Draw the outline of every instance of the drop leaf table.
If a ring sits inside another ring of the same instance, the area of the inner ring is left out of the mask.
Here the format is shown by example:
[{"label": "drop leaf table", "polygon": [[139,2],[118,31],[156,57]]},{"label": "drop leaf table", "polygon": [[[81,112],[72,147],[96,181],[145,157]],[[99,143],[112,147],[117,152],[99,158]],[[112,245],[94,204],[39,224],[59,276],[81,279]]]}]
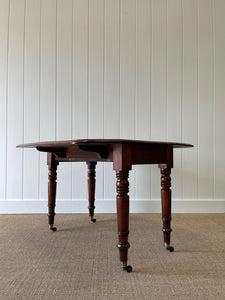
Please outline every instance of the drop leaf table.
[{"label": "drop leaf table", "polygon": [[128,140],[118,139],[80,139],[82,140],[59,141],[23,144],[16,146],[23,148],[35,148],[40,151],[47,152],[47,163],[49,171],[48,176],[48,218],[49,226],[52,231],[56,231],[54,224],[56,193],[56,187],[57,167],[59,163],[66,162],[86,162],[88,169],[88,177],[89,215],[93,223],[97,220],[94,218],[95,184],[95,169],[97,162],[113,162],[113,168],[116,173],[116,192],[118,235],[118,246],[122,268],[128,272],[132,272],[132,267],[127,265],[128,255],[128,249],[130,245],[128,241],[129,227],[129,183],[128,179],[130,170],[132,169],[132,165],[149,164],[158,164],[161,171],[161,195],[163,231],[164,241],[165,248],[171,252],[175,249],[170,245],[171,221],[171,168],[173,168],[173,148],[180,148],[193,147],[192,145],[180,143]]}]

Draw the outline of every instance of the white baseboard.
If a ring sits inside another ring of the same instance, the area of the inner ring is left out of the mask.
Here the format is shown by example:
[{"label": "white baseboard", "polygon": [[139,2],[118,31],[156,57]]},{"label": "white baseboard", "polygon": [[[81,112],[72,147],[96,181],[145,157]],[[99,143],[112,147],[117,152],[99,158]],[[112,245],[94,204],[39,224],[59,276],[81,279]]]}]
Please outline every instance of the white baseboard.
[{"label": "white baseboard", "polygon": [[[174,199],[172,202],[172,213],[225,213],[225,200],[223,199],[207,200],[209,199],[193,200],[182,200]],[[0,200],[0,214],[32,214],[47,213],[47,200],[17,200]],[[56,213],[88,213],[88,204],[86,200],[62,200],[58,199],[56,203]],[[141,199],[143,200],[130,200],[130,213],[161,213],[161,203],[159,199],[151,200]],[[95,213],[116,213],[116,201],[111,199],[107,200],[96,200],[95,206],[96,206]]]}]

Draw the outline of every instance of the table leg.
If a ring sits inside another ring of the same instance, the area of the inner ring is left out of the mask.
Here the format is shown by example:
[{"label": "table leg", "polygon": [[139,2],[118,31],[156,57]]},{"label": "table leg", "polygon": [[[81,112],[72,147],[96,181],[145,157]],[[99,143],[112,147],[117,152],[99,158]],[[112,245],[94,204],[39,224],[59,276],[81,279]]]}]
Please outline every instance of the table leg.
[{"label": "table leg", "polygon": [[56,190],[57,182],[56,184],[57,174],[57,168],[58,162],[55,161],[54,156],[52,153],[48,153],[47,159],[48,169],[49,169],[48,176],[48,218],[50,230],[55,231],[56,231],[56,227],[53,227],[54,223],[55,210]]},{"label": "table leg", "polygon": [[164,237],[165,248],[171,252],[175,250],[174,249],[170,244],[170,234],[172,230],[170,226],[171,220],[171,188],[170,190],[171,184],[171,178],[170,176],[171,172],[171,168],[163,167],[161,167],[161,195],[162,211],[162,215],[163,227],[162,229]]},{"label": "table leg", "polygon": [[117,247],[119,248],[120,258],[121,263],[124,271],[125,269],[128,273],[132,271],[132,267],[127,265],[128,255],[128,249],[130,245],[128,241],[129,227],[129,194],[128,196],[129,188],[129,180],[128,182],[129,171],[116,171],[117,183],[116,181],[117,201],[117,213],[118,233],[118,237],[119,241]]},{"label": "table leg", "polygon": [[95,173],[96,164],[98,163],[94,162],[87,162],[88,170],[88,197],[89,205],[88,207],[89,211],[89,215],[91,219],[92,222],[96,222],[96,220],[94,217],[94,213],[95,205],[94,207],[95,197],[95,177],[96,171]]}]

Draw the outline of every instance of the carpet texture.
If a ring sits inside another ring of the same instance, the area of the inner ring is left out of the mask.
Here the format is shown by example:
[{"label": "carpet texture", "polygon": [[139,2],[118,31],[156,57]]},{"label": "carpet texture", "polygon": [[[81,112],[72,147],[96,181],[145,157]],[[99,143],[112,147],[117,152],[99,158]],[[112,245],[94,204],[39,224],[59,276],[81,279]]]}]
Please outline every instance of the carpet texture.
[{"label": "carpet texture", "polygon": [[0,215],[0,300],[46,299],[51,300],[60,299],[103,300],[118,299],[122,300],[163,299],[225,299],[225,214],[174,214],[172,222],[172,244],[176,250],[172,253],[165,250],[163,244],[161,216],[157,214],[130,214],[130,232],[129,239],[131,246],[129,250],[129,262],[133,267],[133,272],[129,273],[122,271],[119,261],[119,256],[117,246],[117,233],[116,214],[98,214],[96,224],[90,223],[88,215],[57,215],[55,221],[57,232],[51,232],[47,225],[47,215]]}]

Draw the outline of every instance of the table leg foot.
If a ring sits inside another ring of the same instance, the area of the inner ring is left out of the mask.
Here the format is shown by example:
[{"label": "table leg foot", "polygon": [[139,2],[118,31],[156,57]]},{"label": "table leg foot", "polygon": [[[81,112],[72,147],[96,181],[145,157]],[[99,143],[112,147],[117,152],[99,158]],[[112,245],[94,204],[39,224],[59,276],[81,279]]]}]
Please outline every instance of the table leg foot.
[{"label": "table leg foot", "polygon": [[92,216],[90,216],[90,218],[91,222],[95,223],[96,221],[96,219]]},{"label": "table leg foot", "polygon": [[121,262],[121,263],[123,270],[128,272],[129,273],[133,272],[131,271],[133,270],[131,265],[127,265],[127,262]]},{"label": "table leg foot", "polygon": [[55,232],[57,229],[56,227],[53,227],[53,224],[49,224],[49,227],[51,231]]},{"label": "table leg foot", "polygon": [[174,251],[174,247],[170,246],[170,244],[165,243],[165,246],[166,250],[170,251],[168,252],[173,252]]}]

